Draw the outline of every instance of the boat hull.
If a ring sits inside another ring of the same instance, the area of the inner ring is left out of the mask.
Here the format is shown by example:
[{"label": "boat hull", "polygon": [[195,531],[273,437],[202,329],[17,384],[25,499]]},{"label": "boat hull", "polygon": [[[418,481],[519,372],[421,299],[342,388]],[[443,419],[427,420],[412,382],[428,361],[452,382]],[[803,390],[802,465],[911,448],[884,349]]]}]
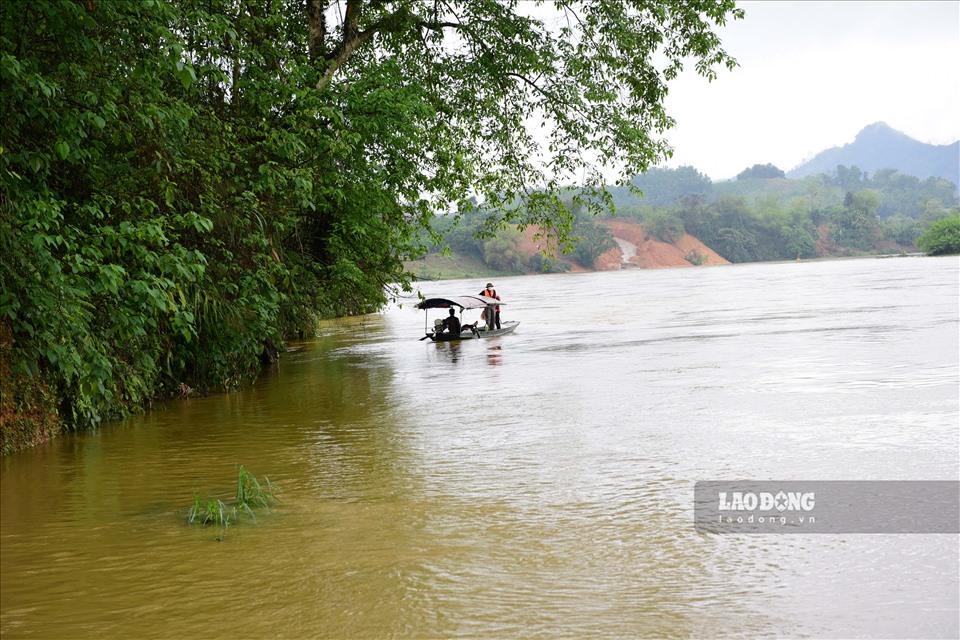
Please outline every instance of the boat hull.
[{"label": "boat hull", "polygon": [[459,336],[454,336],[450,334],[427,334],[433,342],[443,342],[467,340],[482,338],[489,338],[504,335],[513,332],[519,324],[519,321],[510,321],[502,323],[501,329],[488,330],[480,328],[476,333],[469,329],[463,330]]}]

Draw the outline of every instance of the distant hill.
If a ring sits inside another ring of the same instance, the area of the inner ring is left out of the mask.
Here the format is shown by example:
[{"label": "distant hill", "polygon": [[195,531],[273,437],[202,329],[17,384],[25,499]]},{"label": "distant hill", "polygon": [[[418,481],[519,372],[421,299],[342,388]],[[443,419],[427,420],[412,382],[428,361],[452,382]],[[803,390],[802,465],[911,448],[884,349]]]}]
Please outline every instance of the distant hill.
[{"label": "distant hill", "polygon": [[889,168],[923,179],[933,176],[948,179],[955,185],[960,184],[960,141],[947,145],[931,145],[916,140],[879,121],[862,129],[852,143],[822,151],[813,158],[788,172],[787,177],[799,178],[822,173],[832,173],[837,165],[856,166],[869,173],[882,169]]}]

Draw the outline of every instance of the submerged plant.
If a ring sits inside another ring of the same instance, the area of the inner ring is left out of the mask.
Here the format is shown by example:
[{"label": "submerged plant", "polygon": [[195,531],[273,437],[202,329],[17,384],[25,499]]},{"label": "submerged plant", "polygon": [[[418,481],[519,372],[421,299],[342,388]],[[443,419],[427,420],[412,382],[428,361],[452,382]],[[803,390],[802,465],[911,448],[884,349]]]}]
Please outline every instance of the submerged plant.
[{"label": "submerged plant", "polygon": [[241,512],[256,521],[254,509],[268,508],[278,502],[271,483],[265,475],[262,483],[242,465],[239,466],[235,498],[232,503],[225,503],[221,498],[210,498],[202,499],[195,493],[193,505],[187,510],[186,522],[191,525],[214,526],[221,528],[221,535],[216,539],[221,540],[229,526],[238,522]]},{"label": "submerged plant", "polygon": [[264,481],[262,485],[255,476],[247,471],[244,466],[240,465],[238,473],[235,502],[237,506],[252,515],[252,508],[267,508],[275,504],[277,500],[274,494],[272,485],[268,477],[264,476]]},{"label": "submerged plant", "polygon": [[208,499],[202,502],[198,495],[195,495],[193,506],[188,510],[187,520],[188,524],[215,525],[223,529],[228,528],[232,522],[236,520],[237,510],[233,507],[228,507],[221,499]]}]

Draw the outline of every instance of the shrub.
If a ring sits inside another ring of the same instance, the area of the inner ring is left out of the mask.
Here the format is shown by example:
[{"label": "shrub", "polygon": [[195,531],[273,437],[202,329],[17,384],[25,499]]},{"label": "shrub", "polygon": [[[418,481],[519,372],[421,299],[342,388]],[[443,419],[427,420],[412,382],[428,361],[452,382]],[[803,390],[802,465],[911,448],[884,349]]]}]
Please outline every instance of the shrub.
[{"label": "shrub", "polygon": [[917,246],[928,255],[944,255],[960,253],[960,214],[940,219],[933,223],[921,236],[917,242]]},{"label": "shrub", "polygon": [[571,269],[569,264],[539,253],[534,253],[528,260],[528,268],[532,271],[538,273],[558,273],[567,272]]},{"label": "shrub", "polygon": [[519,249],[520,233],[512,227],[500,231],[497,235],[484,241],[483,246],[483,252],[484,262],[489,266],[500,271],[513,272],[521,272],[523,267],[523,259]]},{"label": "shrub", "polygon": [[672,243],[681,238],[686,231],[682,220],[665,213],[653,214],[644,222],[644,226],[651,236],[662,242]]},{"label": "shrub", "polygon": [[608,250],[617,246],[611,231],[603,225],[598,224],[590,219],[583,219],[576,222],[574,226],[575,242],[573,256],[579,263],[588,268],[592,267],[599,256]]}]

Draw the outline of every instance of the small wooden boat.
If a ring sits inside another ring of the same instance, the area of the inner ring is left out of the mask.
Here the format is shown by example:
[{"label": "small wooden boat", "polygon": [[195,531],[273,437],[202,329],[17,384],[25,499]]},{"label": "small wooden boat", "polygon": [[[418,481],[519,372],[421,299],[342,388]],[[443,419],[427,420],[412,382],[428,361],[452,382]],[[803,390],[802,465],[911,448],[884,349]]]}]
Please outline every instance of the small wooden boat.
[{"label": "small wooden boat", "polygon": [[[491,309],[507,304],[499,300],[479,295],[474,296],[458,296],[446,298],[428,298],[419,303],[416,307],[425,311],[425,335],[421,340],[429,338],[435,342],[443,342],[494,337],[503,335],[513,332],[519,324],[518,320],[501,323],[501,329],[489,329],[480,325],[479,321],[471,325],[463,325],[462,315],[464,310],[483,309]],[[442,319],[436,319],[432,330],[428,329],[429,309],[458,309],[462,328],[459,335],[441,332]]]},{"label": "small wooden boat", "polygon": [[449,333],[441,333],[431,332],[425,337],[429,337],[435,342],[442,342],[458,340],[465,340],[477,338],[486,338],[504,335],[512,332],[519,325],[519,321],[510,321],[501,323],[501,329],[488,330],[484,327],[478,327],[474,330],[473,326],[469,326],[461,330],[459,337]]}]

